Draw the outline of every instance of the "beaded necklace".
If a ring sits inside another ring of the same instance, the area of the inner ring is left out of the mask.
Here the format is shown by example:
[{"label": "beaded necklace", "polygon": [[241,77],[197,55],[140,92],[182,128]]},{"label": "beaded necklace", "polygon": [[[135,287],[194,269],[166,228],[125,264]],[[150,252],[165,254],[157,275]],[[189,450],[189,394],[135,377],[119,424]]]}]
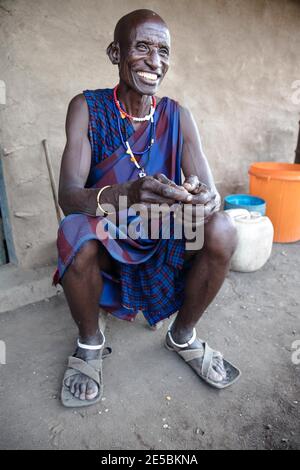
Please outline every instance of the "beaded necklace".
[{"label": "beaded necklace", "polygon": [[118,86],[117,84],[113,90],[114,101],[116,106],[120,113],[122,119],[128,118],[134,121],[141,122],[145,121],[149,121],[153,116],[155,111],[156,105],[156,100],[154,96],[152,96],[152,102],[150,108],[150,113],[147,115],[143,117],[136,117],[129,114],[122,108],[120,102],[117,98],[117,94]]},{"label": "beaded necklace", "polygon": [[114,92],[114,101],[115,109],[117,120],[118,130],[122,144],[125,148],[126,152],[130,157],[130,161],[134,164],[139,171],[139,177],[141,178],[147,175],[144,167],[141,167],[135,157],[134,153],[137,155],[142,156],[148,151],[148,156],[147,161],[144,166],[149,162],[151,152],[151,148],[155,141],[154,136],[155,138],[155,124],[154,115],[156,104],[155,100],[155,105],[153,113],[148,120],[150,120],[150,129],[149,138],[150,142],[148,146],[142,151],[133,152],[129,143],[128,140],[125,140],[122,133],[120,122],[120,114],[122,119],[126,118],[133,119],[130,115],[126,113],[126,116],[122,117],[123,110],[120,110],[117,104],[118,102],[116,98],[116,91],[117,87],[115,87]]}]

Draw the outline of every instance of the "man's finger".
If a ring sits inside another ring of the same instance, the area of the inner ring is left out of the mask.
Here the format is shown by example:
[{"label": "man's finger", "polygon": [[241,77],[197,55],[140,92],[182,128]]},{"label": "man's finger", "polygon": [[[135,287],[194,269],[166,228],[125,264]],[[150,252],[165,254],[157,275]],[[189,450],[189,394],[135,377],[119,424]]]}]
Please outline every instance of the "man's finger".
[{"label": "man's finger", "polygon": [[209,203],[213,198],[213,196],[211,192],[210,192],[204,191],[206,192],[200,192],[199,194],[193,195],[193,197],[191,201],[191,204],[201,204],[205,205]]},{"label": "man's finger", "polygon": [[154,178],[161,182],[161,183],[184,190],[185,189],[183,186],[179,185],[177,185],[174,181],[170,180],[167,176],[161,173],[154,175]]},{"label": "man's finger", "polygon": [[210,190],[206,184],[201,182],[200,182],[198,187],[193,191],[193,194],[198,194],[206,192],[210,192]]},{"label": "man's finger", "polygon": [[204,212],[205,218],[208,217],[213,214],[216,210],[216,205],[214,201],[210,201],[204,208]]},{"label": "man's finger", "polygon": [[166,204],[171,205],[174,203],[173,199],[168,198],[161,196],[156,193],[152,193],[154,192],[147,190],[141,192],[141,199],[142,203],[157,204]]},{"label": "man's finger", "polygon": [[143,187],[143,190],[147,190],[168,199],[172,199],[174,201],[178,201],[187,202],[191,201],[192,197],[185,189],[182,189],[177,186],[173,186],[165,184],[153,178],[154,179],[145,180]]},{"label": "man's finger", "polygon": [[154,174],[154,178],[161,182],[161,183],[173,186],[176,186],[176,184],[165,175],[163,173],[159,173],[155,175]]},{"label": "man's finger", "polygon": [[195,175],[190,175],[185,181],[183,185],[183,186],[187,191],[192,192],[194,191],[199,187],[200,183],[199,178]]}]

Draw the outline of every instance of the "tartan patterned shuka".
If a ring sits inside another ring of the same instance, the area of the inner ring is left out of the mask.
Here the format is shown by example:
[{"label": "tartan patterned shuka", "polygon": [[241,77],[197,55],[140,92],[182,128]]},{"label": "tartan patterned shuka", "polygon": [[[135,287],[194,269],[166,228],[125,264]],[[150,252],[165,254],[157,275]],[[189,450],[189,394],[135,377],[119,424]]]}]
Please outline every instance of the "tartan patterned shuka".
[{"label": "tartan patterned shuka", "polygon": [[[116,278],[102,271],[104,286],[99,301],[99,305],[117,317],[132,321],[140,309],[151,326],[168,317],[179,309],[183,302],[185,241],[173,238],[153,240],[139,238],[135,240],[128,237],[124,239],[114,239],[110,236],[104,239],[100,236],[107,222],[106,218],[89,216],[77,213],[65,217],[59,226],[57,242],[58,254],[58,267],[53,280],[55,284],[59,283],[76,254],[87,240],[99,240],[118,264],[120,277]],[[124,183],[138,178],[138,171],[133,165],[121,142],[118,129],[112,89],[84,91],[89,111],[89,122],[88,135],[92,151],[91,167],[85,187],[100,188],[107,185]],[[177,184],[181,184],[181,159],[183,138],[180,127],[178,103],[164,96],[158,103],[154,117],[156,126],[155,144],[152,146],[150,160],[147,153],[140,158],[139,163],[145,168],[148,175],[163,173]],[[149,121],[143,122],[136,132],[128,119],[121,119],[122,134],[129,140],[131,148],[136,151],[141,151],[149,144]],[[118,233],[118,227],[111,227]]]}]

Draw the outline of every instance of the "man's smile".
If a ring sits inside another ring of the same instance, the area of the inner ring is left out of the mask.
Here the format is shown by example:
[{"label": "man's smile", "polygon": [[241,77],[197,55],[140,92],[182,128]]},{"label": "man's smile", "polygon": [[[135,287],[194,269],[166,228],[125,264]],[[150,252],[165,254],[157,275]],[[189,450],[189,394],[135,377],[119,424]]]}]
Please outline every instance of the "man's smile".
[{"label": "man's smile", "polygon": [[158,79],[158,75],[154,73],[146,72],[138,71],[140,72],[137,72],[138,75],[142,77],[146,78],[150,80],[155,81]]},{"label": "man's smile", "polygon": [[153,84],[159,80],[160,76],[160,75],[151,72],[137,71],[136,74],[142,81],[148,84],[150,83]]}]

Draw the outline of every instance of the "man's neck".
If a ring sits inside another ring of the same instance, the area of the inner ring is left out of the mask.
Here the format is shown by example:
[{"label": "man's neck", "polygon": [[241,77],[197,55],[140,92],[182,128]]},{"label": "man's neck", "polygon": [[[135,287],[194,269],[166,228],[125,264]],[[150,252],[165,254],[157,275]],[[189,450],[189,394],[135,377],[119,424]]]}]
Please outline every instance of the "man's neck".
[{"label": "man's neck", "polygon": [[136,117],[142,117],[148,114],[150,110],[151,97],[147,95],[141,95],[131,88],[128,87],[124,82],[120,82],[118,88],[117,97],[125,111],[129,114]]}]

